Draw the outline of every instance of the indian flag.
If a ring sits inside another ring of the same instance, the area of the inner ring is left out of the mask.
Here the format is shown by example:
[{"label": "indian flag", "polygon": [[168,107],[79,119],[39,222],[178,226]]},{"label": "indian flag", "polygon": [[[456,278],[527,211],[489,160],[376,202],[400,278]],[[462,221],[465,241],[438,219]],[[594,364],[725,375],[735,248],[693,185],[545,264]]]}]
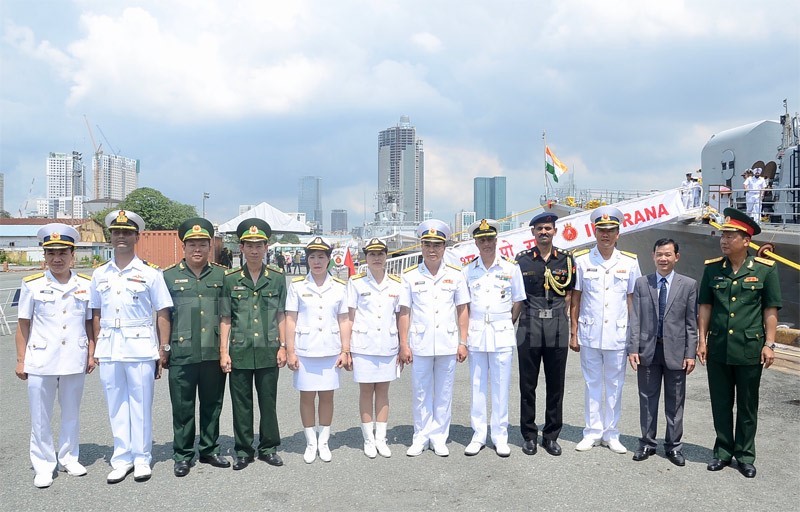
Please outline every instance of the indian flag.
[{"label": "indian flag", "polygon": [[558,183],[559,177],[566,173],[568,170],[567,166],[560,161],[550,150],[549,146],[546,146],[545,152],[546,160],[546,171],[551,174],[552,178],[554,182]]}]

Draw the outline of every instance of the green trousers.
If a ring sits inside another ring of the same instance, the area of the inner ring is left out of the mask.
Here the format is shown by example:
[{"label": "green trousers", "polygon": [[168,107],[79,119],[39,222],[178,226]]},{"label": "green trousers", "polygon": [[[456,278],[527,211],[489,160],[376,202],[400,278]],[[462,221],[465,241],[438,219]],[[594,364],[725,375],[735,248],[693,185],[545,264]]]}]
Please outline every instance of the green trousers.
[{"label": "green trousers", "polygon": [[[708,360],[707,371],[713,420],[716,433],[716,440],[713,453],[715,458],[724,461],[730,461],[732,457],[742,463],[755,463],[755,439],[757,428],[757,415],[759,400],[759,391],[762,369],[762,365],[729,365]],[[734,400],[736,405],[735,430],[733,416]]]},{"label": "green trousers", "polygon": [[253,387],[255,387],[258,397],[258,404],[260,416],[258,455],[264,455],[276,452],[276,448],[281,443],[276,411],[277,386],[279,369],[276,367],[251,370],[245,369],[233,369],[230,375],[230,388],[233,416],[233,425],[236,457],[245,457],[254,455],[253,443],[254,439],[253,420]]},{"label": "green trousers", "polygon": [[222,372],[218,361],[203,361],[203,362],[184,365],[171,365],[168,377],[173,419],[173,460],[178,461],[191,461],[194,455],[194,445],[196,432],[195,417],[196,396],[199,397],[199,436],[198,451],[201,456],[219,454],[219,419],[224,398],[226,375]]}]

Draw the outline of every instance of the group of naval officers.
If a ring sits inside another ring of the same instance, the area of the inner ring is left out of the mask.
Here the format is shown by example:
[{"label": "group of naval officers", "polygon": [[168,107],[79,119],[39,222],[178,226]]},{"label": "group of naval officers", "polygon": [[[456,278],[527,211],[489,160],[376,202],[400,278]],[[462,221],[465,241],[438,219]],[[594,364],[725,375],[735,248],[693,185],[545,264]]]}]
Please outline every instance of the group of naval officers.
[{"label": "group of naval officers", "polygon": [[[468,227],[478,254],[460,267],[445,262],[445,245],[452,232],[444,221],[426,220],[417,227],[423,259],[399,276],[386,272],[387,246],[374,238],[363,247],[367,269],[345,281],[328,274],[332,245],[318,236],[305,247],[309,272],[288,281],[281,268],[264,263],[272,228],[260,218],[242,220],[237,229],[243,266],[229,270],[210,261],[214,227],[206,218],[189,218],[178,228],[185,258],[163,271],[139,258],[134,250],[145,222],[134,212],[121,210],[106,217],[115,255],[90,276],[71,270],[79,233],[68,225],[53,223],[39,229],[47,270],[23,278],[20,292],[16,375],[27,382],[31,416],[30,456],[36,488],[51,487],[56,469],[77,477],[87,473],[79,461],[79,410],[85,375],[99,370],[114,443],[107,483],[119,483],[131,473],[137,482],[151,478],[153,384],[167,367],[172,408],[174,476],[187,476],[196,458],[200,463],[242,471],[257,458],[272,466],[283,466],[276,406],[279,368],[291,369],[306,441],[303,462],[328,461],[335,392],[342,370],[350,370],[359,386],[359,412],[366,457],[388,457],[389,384],[410,364],[412,396],[413,437],[405,455],[416,458],[428,450],[447,457],[456,364],[469,361],[472,436],[463,453],[476,456],[490,440],[498,457],[509,457],[508,412],[513,350],[516,345],[519,368],[521,450],[526,456],[536,454],[539,445],[552,456],[559,456],[567,351],[578,352],[585,386],[583,438],[574,448],[581,453],[601,444],[619,455],[628,452],[619,439],[622,391],[627,364],[637,373],[641,435],[632,460],[643,461],[655,455],[659,398],[664,387],[665,457],[676,466],[685,466],[682,443],[686,378],[698,361],[706,365],[716,440],[708,471],[719,471],[735,462],[745,478],[755,477],[755,438],[761,370],[772,364],[780,296],[777,271],[772,261],[748,254],[749,239],[761,231],[757,222],[738,210],[726,209],[720,244],[722,256],[707,261],[701,283],[674,271],[680,257],[678,242],[667,238],[654,242],[655,273],[642,276],[636,255],[616,249],[624,216],[616,207],[603,206],[591,212],[596,245],[573,253],[555,247],[557,215],[544,211],[529,222],[536,245],[510,259],[497,253],[499,223],[485,218]],[[235,450],[233,464],[219,452],[219,419],[228,378],[232,407]],[[57,453],[50,422],[56,397],[62,410]],[[537,422],[536,391],[540,369],[544,368],[545,400],[539,400],[541,433]],[[260,411],[258,443],[254,446],[254,404]]]}]

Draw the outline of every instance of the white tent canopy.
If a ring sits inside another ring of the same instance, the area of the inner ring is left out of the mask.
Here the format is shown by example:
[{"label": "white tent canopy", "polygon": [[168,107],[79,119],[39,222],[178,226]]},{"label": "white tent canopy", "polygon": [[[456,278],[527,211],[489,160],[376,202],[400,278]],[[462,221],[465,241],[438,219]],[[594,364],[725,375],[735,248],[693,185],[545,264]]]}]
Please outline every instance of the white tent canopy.
[{"label": "white tent canopy", "polygon": [[258,218],[267,222],[275,233],[290,233],[305,234],[310,233],[310,228],[305,224],[299,221],[265,202],[262,203],[226,222],[219,225],[217,231],[221,233],[228,233],[235,232],[237,227],[241,221],[250,218]]}]

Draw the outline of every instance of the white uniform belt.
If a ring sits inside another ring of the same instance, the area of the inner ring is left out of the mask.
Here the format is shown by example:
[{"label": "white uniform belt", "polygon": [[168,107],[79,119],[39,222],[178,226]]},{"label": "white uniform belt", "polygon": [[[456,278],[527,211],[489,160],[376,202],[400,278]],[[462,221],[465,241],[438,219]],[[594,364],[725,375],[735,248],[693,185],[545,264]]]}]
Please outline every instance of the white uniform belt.
[{"label": "white uniform belt", "polygon": [[152,326],[153,322],[151,318],[127,319],[118,319],[120,318],[113,319],[101,318],[100,326],[104,328],[136,327]]},{"label": "white uniform belt", "polygon": [[497,313],[484,312],[482,313],[471,311],[470,314],[470,321],[482,321],[486,323],[491,323],[497,321],[507,320],[511,320],[512,318],[511,312]]}]

